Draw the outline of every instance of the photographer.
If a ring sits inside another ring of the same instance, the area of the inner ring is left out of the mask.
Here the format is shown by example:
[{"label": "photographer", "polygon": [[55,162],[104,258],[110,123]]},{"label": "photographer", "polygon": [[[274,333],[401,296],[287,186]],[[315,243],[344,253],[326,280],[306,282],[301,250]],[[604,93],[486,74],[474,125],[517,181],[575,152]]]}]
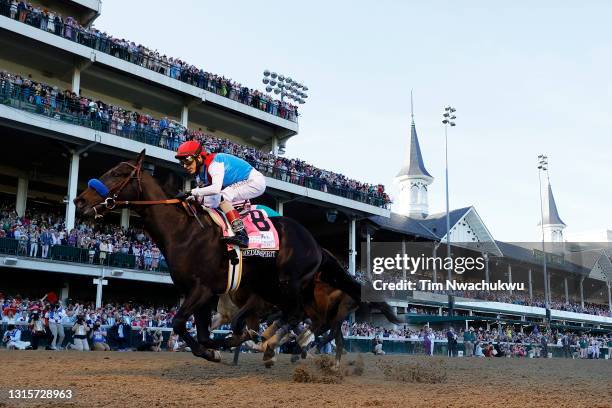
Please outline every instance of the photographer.
[{"label": "photographer", "polygon": [[87,335],[90,329],[87,325],[83,316],[79,315],[72,329],[74,333],[73,343],[69,348],[80,351],[90,351],[89,345],[87,339]]},{"label": "photographer", "polygon": [[32,335],[31,344],[33,350],[37,350],[39,345],[40,339],[44,339],[46,336],[46,332],[44,323],[39,314],[38,311],[34,311],[31,316],[31,321],[29,326]]},{"label": "photographer", "polygon": [[152,329],[147,327],[143,327],[140,332],[142,343],[137,347],[137,351],[150,351],[157,352],[161,351],[161,344],[163,340],[163,336],[160,329]]},{"label": "photographer", "polygon": [[6,344],[7,349],[14,349],[25,350],[31,348],[30,343],[31,342],[21,341],[21,329],[16,328],[14,324],[8,324],[8,330],[4,333],[2,341]]},{"label": "photographer", "polygon": [[108,344],[106,339],[107,333],[104,329],[101,328],[100,320],[97,320],[94,324],[92,332],[92,336],[93,350],[96,351],[110,351],[110,347]]},{"label": "photographer", "polygon": [[118,317],[115,323],[109,331],[109,337],[114,341],[113,346],[117,345],[116,346],[118,351],[125,351],[129,349],[131,331],[131,327],[126,321],[125,317]]}]

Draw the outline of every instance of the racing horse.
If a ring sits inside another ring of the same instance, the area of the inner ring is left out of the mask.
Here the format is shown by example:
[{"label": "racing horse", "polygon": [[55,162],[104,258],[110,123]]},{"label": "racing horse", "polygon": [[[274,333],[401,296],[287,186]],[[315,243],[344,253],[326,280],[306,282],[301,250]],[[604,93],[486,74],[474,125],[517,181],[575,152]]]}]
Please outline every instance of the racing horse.
[{"label": "racing horse", "polygon": [[[209,338],[212,308],[216,306],[218,295],[226,292],[230,257],[227,247],[221,240],[222,231],[207,213],[203,215],[189,213],[190,206],[176,199],[169,199],[160,184],[147,172],[142,171],[145,154],[145,149],[133,160],[121,162],[106,172],[98,179],[89,181],[87,189],[73,200],[76,208],[82,215],[100,217],[113,208],[132,208],[140,215],[146,231],[158,246],[166,259],[172,281],[185,299],[173,319],[173,329],[191,349],[194,355],[216,362],[220,361],[220,353],[216,350],[221,344]],[[270,221],[278,232],[280,247],[275,258],[253,257],[243,257],[241,286],[282,311],[285,322],[298,321],[304,317],[303,307],[296,293],[303,293],[304,289],[311,285],[323,259],[323,251],[309,231],[292,219],[285,217],[271,217]],[[327,277],[329,284],[345,292],[360,304],[361,290],[351,283],[355,281],[338,265],[338,269]],[[197,328],[197,341],[187,333],[186,320],[193,314]],[[248,300],[237,315],[246,316],[253,306]],[[233,343],[244,341],[246,337],[232,339]],[[393,320],[399,320],[390,310]],[[384,308],[391,310],[385,303]]]}]

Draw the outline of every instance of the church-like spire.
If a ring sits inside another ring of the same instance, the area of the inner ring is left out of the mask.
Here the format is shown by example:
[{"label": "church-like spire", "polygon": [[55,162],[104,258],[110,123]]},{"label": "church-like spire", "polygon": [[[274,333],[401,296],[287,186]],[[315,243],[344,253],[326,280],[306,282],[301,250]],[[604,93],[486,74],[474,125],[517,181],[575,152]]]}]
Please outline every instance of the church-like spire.
[{"label": "church-like spire", "polygon": [[[542,232],[544,241],[552,243],[561,244],[564,242],[563,231],[566,227],[566,225],[561,219],[559,215],[550,182],[547,164],[547,162],[543,169],[546,173],[547,190],[543,198],[542,207],[542,219],[540,225]],[[553,252],[562,250],[558,247],[552,247]]]},{"label": "church-like spire", "polygon": [[414,106],[411,91],[411,133],[408,147],[402,167],[397,175],[395,180],[399,185],[399,194],[397,202],[396,211],[401,214],[415,218],[423,218],[427,216],[428,212],[428,186],[433,182],[433,178],[425,168],[418,139],[414,118]]},{"label": "church-like spire", "polygon": [[414,118],[414,106],[412,96],[412,90],[411,92],[411,132],[409,145],[403,162],[402,167],[396,176],[397,178],[404,177],[421,177],[433,180],[433,178],[426,169],[424,163],[418,139]]},{"label": "church-like spire", "polygon": [[543,211],[543,221],[544,225],[561,225],[566,226],[566,224],[560,219],[549,179],[548,181],[547,192],[547,196],[545,199]]}]

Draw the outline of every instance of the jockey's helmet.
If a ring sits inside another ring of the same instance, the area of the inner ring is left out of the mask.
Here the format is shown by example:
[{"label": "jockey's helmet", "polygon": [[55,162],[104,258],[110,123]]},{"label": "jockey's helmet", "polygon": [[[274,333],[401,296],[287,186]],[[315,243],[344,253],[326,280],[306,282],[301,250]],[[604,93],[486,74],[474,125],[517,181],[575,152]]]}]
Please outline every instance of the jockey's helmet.
[{"label": "jockey's helmet", "polygon": [[201,144],[195,140],[190,140],[181,144],[178,149],[175,158],[182,162],[191,162],[201,155],[205,154]]}]

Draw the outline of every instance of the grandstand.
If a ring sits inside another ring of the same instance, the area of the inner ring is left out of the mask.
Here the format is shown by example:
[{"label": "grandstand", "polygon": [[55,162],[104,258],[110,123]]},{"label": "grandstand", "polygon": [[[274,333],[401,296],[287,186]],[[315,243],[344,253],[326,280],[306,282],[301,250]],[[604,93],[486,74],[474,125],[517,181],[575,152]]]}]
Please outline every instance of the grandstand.
[{"label": "grandstand", "polygon": [[[327,169],[318,169],[302,161],[272,154],[291,137],[299,137],[298,109],[235,82],[177,60],[152,55],[146,47],[118,40],[91,27],[100,12],[99,0],[31,2],[30,8],[12,10],[10,1],[0,0],[0,131],[4,153],[0,162],[0,187],[4,236],[0,236],[0,274],[3,291],[38,296],[37,289],[54,290],[63,298],[94,299],[98,307],[110,298],[154,296],[168,304],[178,300],[162,257],[140,231],[139,217],[128,210],[112,211],[104,226],[92,226],[90,220],[78,220],[72,199],[86,187],[86,180],[100,175],[111,165],[147,149],[146,169],[161,180],[169,180],[178,191],[186,182],[172,152],[187,137],[199,138],[210,150],[229,152],[246,158],[267,177],[267,193],[258,201],[304,224],[322,245],[338,256],[352,274],[368,275],[370,242],[417,242],[444,243],[449,234],[452,242],[477,242],[479,247],[466,250],[484,254],[488,265],[483,276],[465,274],[463,280],[526,282],[527,292],[493,296],[484,293],[477,302],[472,294],[449,294],[416,292],[392,299],[396,312],[411,325],[448,323],[445,317],[456,313],[466,325],[477,318],[534,323],[550,322],[575,328],[612,329],[610,284],[612,280],[611,252],[600,251],[584,257],[581,262],[549,255],[550,316],[545,308],[541,257],[535,249],[496,241],[474,207],[452,210],[450,231],[446,231],[444,214],[427,214],[427,186],[434,181],[425,168],[413,121],[406,160],[397,177],[403,187],[399,213],[392,213],[384,187],[361,183]],[[41,241],[35,241],[41,248],[32,253],[32,242],[15,236],[15,230],[34,221],[65,236],[52,244],[45,258]],[[549,187],[549,223],[551,235],[561,222]],[[433,309],[432,317],[414,319],[414,307]],[[380,317],[359,312],[356,319],[378,322]],[[112,242],[114,250],[101,250],[104,240]]]}]

